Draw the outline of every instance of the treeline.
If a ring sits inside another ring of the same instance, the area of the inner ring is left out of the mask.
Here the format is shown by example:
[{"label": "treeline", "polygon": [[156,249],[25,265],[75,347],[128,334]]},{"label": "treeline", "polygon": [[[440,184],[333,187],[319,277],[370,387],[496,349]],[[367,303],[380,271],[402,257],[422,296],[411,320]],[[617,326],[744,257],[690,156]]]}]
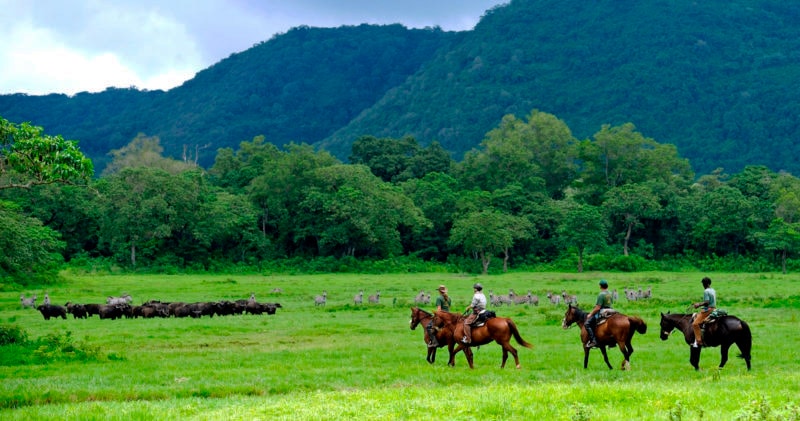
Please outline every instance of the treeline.
[{"label": "treeline", "polygon": [[[512,267],[542,266],[564,270],[618,270],[671,269],[689,266],[705,269],[787,270],[800,246],[800,179],[753,165],[731,176],[718,171],[698,177],[673,145],[661,144],[639,133],[632,124],[602,127],[590,139],[578,140],[557,116],[534,110],[524,120],[509,115],[458,163],[437,142],[423,148],[411,137],[393,139],[364,136],[354,142],[348,164],[308,145],[290,144],[280,148],[259,137],[241,143],[238,149],[219,148],[214,164],[207,171],[191,162],[164,157],[158,138],[142,135],[111,154],[111,161],[101,175],[81,185],[46,182],[24,188],[0,188],[0,240],[4,254],[0,266],[3,275],[19,278],[58,267],[63,259],[72,265],[135,270],[231,270],[236,267],[258,268],[282,266],[299,270],[350,270],[361,262],[374,262],[373,270],[392,261],[446,263],[461,271],[496,272]],[[4,172],[0,186],[8,187],[12,172]]]}]

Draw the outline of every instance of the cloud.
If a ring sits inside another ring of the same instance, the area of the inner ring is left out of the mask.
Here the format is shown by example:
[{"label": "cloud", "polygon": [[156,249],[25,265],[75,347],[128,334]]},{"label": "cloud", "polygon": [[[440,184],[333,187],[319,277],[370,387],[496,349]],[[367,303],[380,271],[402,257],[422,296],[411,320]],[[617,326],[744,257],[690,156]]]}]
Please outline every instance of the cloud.
[{"label": "cloud", "polygon": [[0,39],[4,40],[0,53],[0,94],[23,92],[31,94],[97,92],[111,86],[122,87],[136,86],[143,89],[169,89],[193,77],[195,73],[233,54],[298,25],[329,27],[367,23],[381,24],[401,23],[409,27],[441,26],[445,30],[469,30],[486,10],[502,0],[402,0],[141,0],[131,1],[75,0],[67,2],[60,0],[0,0]]}]

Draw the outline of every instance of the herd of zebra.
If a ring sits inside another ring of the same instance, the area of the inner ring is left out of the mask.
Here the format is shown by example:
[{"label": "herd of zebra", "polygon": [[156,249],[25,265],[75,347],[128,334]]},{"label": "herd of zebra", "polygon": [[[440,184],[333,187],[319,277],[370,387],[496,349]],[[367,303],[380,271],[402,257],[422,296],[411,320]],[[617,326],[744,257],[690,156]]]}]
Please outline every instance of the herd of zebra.
[{"label": "herd of zebra", "polygon": [[[511,288],[507,294],[503,294],[495,295],[491,290],[488,297],[489,305],[493,307],[499,307],[505,305],[531,305],[538,306],[540,301],[539,296],[528,290],[527,294],[519,295]],[[544,295],[552,305],[568,304],[578,305],[577,295],[569,294],[563,289],[560,295],[549,291]],[[629,301],[652,298],[652,287],[648,287],[645,291],[640,288],[637,290],[624,288],[624,294]],[[414,298],[414,303],[420,305],[429,305],[431,301],[431,294],[421,290]],[[612,292],[612,299],[615,303],[619,298],[619,294],[615,288]]]},{"label": "herd of zebra", "polygon": [[[327,302],[327,292],[323,291],[322,295],[314,296],[314,302],[315,306],[325,306]],[[363,290],[360,290],[353,298],[354,305],[363,305],[364,294]],[[373,295],[368,296],[368,303],[373,304],[380,304],[380,291],[375,291],[377,292]]]},{"label": "herd of zebra", "polygon": [[213,317],[218,316],[249,314],[259,315],[263,314],[274,315],[277,309],[283,306],[279,303],[261,303],[256,301],[255,294],[251,293],[250,298],[233,301],[226,300],[207,302],[164,302],[156,300],[150,300],[140,305],[131,305],[133,299],[128,293],[118,297],[108,297],[105,304],[81,304],[68,302],[63,306],[51,304],[48,294],[44,296],[43,304],[36,306],[36,294],[28,298],[21,296],[21,303],[23,307],[34,308],[40,312],[46,321],[52,318],[59,318],[66,319],[68,314],[72,314],[74,319],[87,318],[97,314],[100,319],[143,318],[167,318],[172,317],[179,318],[186,317],[199,318],[205,316]]}]

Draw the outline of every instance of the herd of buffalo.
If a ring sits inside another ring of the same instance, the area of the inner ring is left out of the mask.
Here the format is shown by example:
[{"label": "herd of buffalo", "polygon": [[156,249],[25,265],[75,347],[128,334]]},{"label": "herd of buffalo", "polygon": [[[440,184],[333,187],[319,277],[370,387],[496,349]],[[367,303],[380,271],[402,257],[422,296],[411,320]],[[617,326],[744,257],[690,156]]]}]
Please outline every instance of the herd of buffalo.
[{"label": "herd of buffalo", "polygon": [[[147,318],[190,317],[194,318],[232,315],[249,314],[262,315],[260,314],[275,315],[277,308],[283,307],[278,303],[261,303],[256,301],[254,295],[247,299],[232,301],[227,300],[211,302],[163,302],[155,300],[148,301],[141,305],[131,305],[131,295],[124,295],[120,297],[108,297],[105,304],[81,304],[68,302],[63,306],[51,304],[47,298],[44,304],[35,307],[43,316],[46,321],[52,318],[67,318],[67,314],[72,314],[74,318],[86,318],[96,315],[101,319],[138,318]],[[23,307],[27,305],[23,299]]]}]

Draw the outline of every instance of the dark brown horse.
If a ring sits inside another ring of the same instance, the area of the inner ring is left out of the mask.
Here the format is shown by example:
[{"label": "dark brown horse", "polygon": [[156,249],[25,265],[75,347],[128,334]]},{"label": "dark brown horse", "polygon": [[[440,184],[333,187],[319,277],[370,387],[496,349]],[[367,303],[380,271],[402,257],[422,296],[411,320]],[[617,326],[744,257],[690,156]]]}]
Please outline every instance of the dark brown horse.
[{"label": "dark brown horse", "polygon": [[427,354],[426,359],[429,363],[434,364],[435,360],[437,348],[448,346],[448,350],[451,356],[454,352],[454,346],[455,342],[453,338],[452,330],[441,326],[437,326],[435,335],[438,343],[438,347],[427,347],[429,340],[429,334],[427,330],[428,324],[434,319],[434,315],[417,307],[411,307],[411,317],[410,326],[411,330],[415,330],[418,325],[422,325],[424,334],[423,338],[427,348]]},{"label": "dark brown horse", "polygon": [[[634,351],[631,342],[636,331],[642,334],[646,333],[646,324],[640,317],[627,316],[621,313],[615,313],[594,329],[597,344],[609,369],[612,369],[606,350],[606,346],[611,347],[618,346],[624,357],[621,366],[622,371],[630,368],[630,357]],[[562,324],[563,329],[567,329],[574,323],[580,326],[580,334],[584,352],[584,368],[587,368],[590,349],[585,347],[589,339],[584,324],[588,313],[570,304],[565,314]]]},{"label": "dark brown horse", "polygon": [[[520,364],[517,351],[511,344],[509,339],[513,336],[517,343],[528,348],[534,347],[522,338],[514,322],[509,318],[494,317],[487,320],[484,325],[471,328],[471,341],[468,345],[457,341],[457,347],[450,355],[449,366],[455,366],[455,354],[463,350],[470,368],[474,368],[472,347],[480,346],[496,341],[503,349],[501,368],[505,366],[509,353],[514,356],[516,368],[520,369]],[[453,338],[461,338],[464,334],[464,316],[460,314],[442,311],[435,311],[436,323],[440,323],[443,329],[448,329],[452,332]]]},{"label": "dark brown horse", "polygon": [[[712,323],[707,323],[702,336],[703,347],[721,347],[721,360],[718,368],[723,368],[728,359],[728,352],[731,345],[735,342],[741,353],[739,357],[745,359],[747,369],[751,370],[751,357],[752,337],[749,325],[735,316],[722,316]],[[695,336],[692,326],[692,314],[665,314],[661,313],[661,340],[667,340],[671,332],[676,328],[682,332],[686,343],[690,344],[694,342]],[[702,348],[690,346],[690,364],[699,371],[700,352]]]}]

